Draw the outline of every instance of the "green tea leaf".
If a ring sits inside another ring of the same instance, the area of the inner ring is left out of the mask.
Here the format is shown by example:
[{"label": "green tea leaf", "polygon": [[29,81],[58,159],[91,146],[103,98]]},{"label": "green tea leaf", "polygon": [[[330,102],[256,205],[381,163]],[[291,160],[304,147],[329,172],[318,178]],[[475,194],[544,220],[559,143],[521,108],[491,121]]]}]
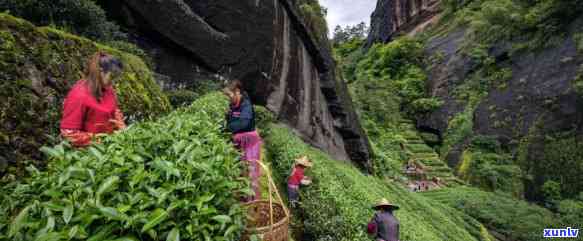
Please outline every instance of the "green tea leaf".
[{"label": "green tea leaf", "polygon": [[144,225],[141,231],[141,232],[145,232],[149,230],[162,222],[167,219],[169,214],[164,210],[162,209],[157,209],[150,215],[149,219],[150,221]]},{"label": "green tea leaf", "polygon": [[31,209],[34,207],[34,203],[33,205],[28,206],[21,210],[20,212],[13,221],[10,226],[9,233],[9,237],[14,237],[26,223],[27,222],[27,218]]},{"label": "green tea leaf", "polygon": [[212,220],[214,220],[222,224],[224,223],[228,223],[232,221],[232,220],[229,216],[225,215],[217,215],[212,218]]},{"label": "green tea leaf", "polygon": [[68,240],[70,240],[77,237],[77,235],[79,231],[79,227],[80,226],[76,225],[74,226],[69,230],[68,235]]},{"label": "green tea leaf", "polygon": [[142,163],[144,162],[144,159],[139,155],[133,154],[129,156],[129,160],[130,159],[135,162]]},{"label": "green tea leaf", "polygon": [[50,158],[57,158],[62,157],[61,153],[57,150],[53,148],[45,147],[41,147],[40,150],[42,152],[48,156]]},{"label": "green tea leaf", "polygon": [[37,232],[36,235],[37,239],[42,237],[46,235],[54,229],[55,225],[55,220],[54,218],[49,211],[47,214],[48,215],[47,219],[47,223],[45,227]]},{"label": "green tea leaf", "polygon": [[109,176],[99,187],[97,193],[96,192],[97,197],[99,197],[104,193],[109,191],[113,189],[114,185],[119,181],[119,177],[117,176]]},{"label": "green tea leaf", "polygon": [[114,241],[138,241],[138,239],[134,237],[130,236],[126,236],[128,237],[124,237],[113,240]]},{"label": "green tea leaf", "polygon": [[58,182],[58,186],[62,186],[70,177],[70,172],[66,171],[62,173],[59,177]]},{"label": "green tea leaf", "polygon": [[212,194],[212,195],[207,194],[198,198],[197,199],[195,203],[196,203],[197,210],[201,210],[202,209],[202,205],[207,202],[211,201],[214,197],[216,195]]},{"label": "green tea leaf", "polygon": [[98,229],[96,234],[90,237],[87,241],[99,241],[106,240],[112,233],[114,229],[114,226],[112,225],[109,225],[105,226],[100,226]]},{"label": "green tea leaf", "polygon": [[123,214],[118,212],[115,208],[107,207],[100,207],[99,210],[101,213],[103,215],[113,220],[118,220],[122,221],[127,219],[127,217]]},{"label": "green tea leaf", "polygon": [[235,225],[232,225],[225,231],[224,236],[225,238],[229,237],[229,236],[239,229],[240,229],[239,226]]},{"label": "green tea leaf", "polygon": [[50,232],[52,233],[48,233],[41,236],[37,239],[34,241],[60,241],[63,237],[64,236],[60,233],[56,232]]},{"label": "green tea leaf", "polygon": [[175,227],[169,232],[167,237],[166,240],[167,241],[180,241],[180,233],[179,229]]},{"label": "green tea leaf", "polygon": [[103,155],[102,154],[99,150],[92,146],[88,148],[89,153],[91,153],[97,160],[101,160],[103,159]]},{"label": "green tea leaf", "polygon": [[73,205],[72,204],[68,204],[63,211],[63,219],[66,225],[67,224],[70,222],[70,221],[73,215],[74,211]]}]

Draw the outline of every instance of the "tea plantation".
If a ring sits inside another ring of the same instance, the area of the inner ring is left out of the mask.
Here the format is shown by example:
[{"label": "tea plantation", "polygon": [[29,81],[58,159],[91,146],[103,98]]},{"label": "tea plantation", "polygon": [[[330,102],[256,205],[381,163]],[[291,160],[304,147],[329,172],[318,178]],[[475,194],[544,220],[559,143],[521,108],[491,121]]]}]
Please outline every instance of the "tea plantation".
[{"label": "tea plantation", "polygon": [[[235,151],[221,129],[222,114],[227,106],[226,100],[217,92],[200,98],[190,107],[179,109],[159,120],[134,124],[127,129],[114,135],[102,138],[101,142],[86,150],[74,150],[63,144],[42,150],[52,157],[49,167],[42,171],[29,167],[30,176],[23,180],[4,183],[0,203],[0,240],[237,240],[244,226],[242,213],[237,196],[248,191],[244,180],[239,177],[240,169]],[[407,191],[397,184],[384,182],[372,176],[367,176],[348,164],[333,160],[325,154],[305,144],[284,127],[271,124],[263,131],[276,175],[285,176],[290,169],[294,158],[307,153],[316,163],[310,174],[314,177],[314,184],[304,192],[301,208],[305,214],[304,220],[305,236],[318,240],[368,240],[364,226],[373,213],[370,207],[378,198],[386,197],[402,206],[396,215],[402,222],[402,240],[491,240],[482,225],[473,219],[444,205],[433,203],[424,197]]]},{"label": "tea plantation", "polygon": [[236,240],[243,227],[243,214],[237,196],[247,191],[245,181],[239,178],[240,174],[238,155],[221,130],[222,115],[227,105],[226,100],[218,94],[212,94],[196,101],[193,106],[177,110],[160,120],[134,124],[127,129],[114,135],[102,138],[101,143],[84,150],[72,150],[65,144],[43,149],[51,158],[49,167],[41,172],[31,165],[28,169],[30,176],[23,180],[0,184],[0,240],[91,240]]},{"label": "tea plantation", "polygon": [[485,240],[493,240],[483,226],[472,218],[456,210],[406,190],[397,183],[387,183],[375,177],[363,174],[356,168],[351,165],[333,159],[320,151],[305,144],[288,129],[279,125],[270,125],[265,132],[266,147],[273,165],[274,171],[278,176],[287,176],[292,166],[294,159],[301,155],[306,154],[313,160],[314,166],[306,175],[313,177],[314,183],[301,194],[302,198],[301,208],[305,216],[303,221],[304,235],[305,240],[370,240],[366,233],[366,224],[373,215],[373,211],[370,207],[380,198],[385,197],[400,206],[400,210],[395,213],[401,224],[401,240],[419,241],[442,240]]}]

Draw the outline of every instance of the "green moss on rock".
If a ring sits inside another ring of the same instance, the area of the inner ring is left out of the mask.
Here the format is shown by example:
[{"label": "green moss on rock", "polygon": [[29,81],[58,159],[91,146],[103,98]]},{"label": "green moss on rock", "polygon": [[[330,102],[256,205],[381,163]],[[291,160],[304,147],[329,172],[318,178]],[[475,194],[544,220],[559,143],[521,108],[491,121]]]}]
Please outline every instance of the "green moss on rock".
[{"label": "green moss on rock", "polygon": [[574,81],[573,82],[573,87],[575,91],[578,95],[583,96],[583,65],[581,65],[578,73]]},{"label": "green moss on rock", "polygon": [[87,59],[98,50],[102,50],[118,57],[124,62],[125,69],[121,78],[115,81],[115,85],[122,110],[132,120],[156,116],[169,110],[169,102],[155,82],[151,72],[140,58],[96,43],[86,39],[47,27],[38,28],[26,21],[7,14],[0,14],[0,122],[0,147],[1,155],[10,162],[13,170],[22,170],[23,160],[42,160],[37,148],[48,143],[53,137],[58,135],[58,126],[63,99],[72,85],[81,78]]}]

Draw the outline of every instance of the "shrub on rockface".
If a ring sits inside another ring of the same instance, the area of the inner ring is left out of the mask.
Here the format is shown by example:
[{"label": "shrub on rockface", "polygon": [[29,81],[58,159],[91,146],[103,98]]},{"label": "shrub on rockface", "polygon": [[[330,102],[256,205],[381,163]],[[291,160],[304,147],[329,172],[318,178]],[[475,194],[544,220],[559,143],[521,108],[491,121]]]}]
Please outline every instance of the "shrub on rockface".
[{"label": "shrub on rockface", "polygon": [[61,27],[78,35],[87,37],[94,40],[110,41],[125,38],[125,35],[115,23],[107,20],[106,13],[93,0],[0,0],[0,11],[7,11],[12,15],[26,19],[37,25],[44,26],[52,25]]},{"label": "shrub on rockface", "polygon": [[539,159],[535,165],[537,170],[545,173],[544,177],[543,192],[544,194],[544,184],[551,181],[561,185],[553,189],[559,189],[559,195],[553,195],[549,200],[554,199],[556,202],[561,195],[564,198],[575,198],[579,193],[583,192],[583,177],[580,175],[583,171],[583,142],[580,136],[566,133],[552,135],[544,138],[546,139],[544,146],[541,151],[533,154],[539,154]]},{"label": "shrub on rockface", "polygon": [[475,186],[488,191],[502,191],[513,194],[516,198],[521,198],[524,192],[524,184],[522,183],[524,176],[519,166],[514,164],[512,156],[503,149],[495,136],[487,136],[477,135],[472,137],[470,143],[463,152],[460,163],[458,166],[457,172],[460,177]]},{"label": "shrub on rockface", "polygon": [[366,54],[358,63],[358,67],[353,69],[355,74],[347,73],[348,76],[353,76],[357,79],[351,81],[352,88],[354,89],[356,102],[365,102],[369,99],[375,98],[382,99],[382,96],[365,94],[355,92],[377,91],[390,92],[384,95],[393,95],[397,97],[402,111],[412,116],[424,113],[439,107],[442,102],[435,98],[428,97],[425,90],[427,75],[423,68],[423,44],[417,40],[404,37],[391,42],[385,45],[377,44],[370,48]]},{"label": "shrub on rockface", "polygon": [[82,75],[87,59],[98,50],[106,51],[120,58],[125,67],[123,74],[114,82],[121,109],[130,121],[154,117],[169,110],[169,103],[156,83],[149,69],[140,58],[52,28],[37,28],[30,23],[7,14],[0,14],[0,124],[0,156],[10,161],[11,172],[22,171],[24,166],[23,160],[43,160],[38,148],[50,141],[52,136],[58,135],[58,122],[60,118],[63,99],[69,89]]},{"label": "shrub on rockface", "polygon": [[448,25],[453,26],[461,25],[468,27],[467,49],[470,50],[478,44],[485,44],[489,46],[497,42],[510,40],[514,41],[515,50],[525,49],[530,50],[551,46],[564,36],[569,25],[574,18],[583,12],[583,6],[576,0],[554,0],[544,1],[522,0],[472,0],[464,1],[450,0],[445,3],[446,13],[453,15],[454,23]]},{"label": "shrub on rockface", "polygon": [[299,0],[297,3],[302,19],[303,18],[304,22],[314,35],[321,44],[328,45],[328,29],[326,20],[327,10],[321,6],[317,0]]},{"label": "shrub on rockface", "polygon": [[246,181],[240,177],[241,171],[239,157],[229,140],[229,136],[221,133],[223,114],[227,107],[227,100],[216,92],[197,100],[192,106],[179,109],[156,121],[149,121],[134,124],[119,133],[102,138],[101,143],[85,149],[70,149],[63,144],[43,149],[52,158],[49,167],[42,172],[33,166],[27,168],[31,175],[23,180],[1,184],[0,197],[0,240],[22,241],[30,240],[197,240],[236,241],[243,227],[243,212],[237,196],[249,192]]}]

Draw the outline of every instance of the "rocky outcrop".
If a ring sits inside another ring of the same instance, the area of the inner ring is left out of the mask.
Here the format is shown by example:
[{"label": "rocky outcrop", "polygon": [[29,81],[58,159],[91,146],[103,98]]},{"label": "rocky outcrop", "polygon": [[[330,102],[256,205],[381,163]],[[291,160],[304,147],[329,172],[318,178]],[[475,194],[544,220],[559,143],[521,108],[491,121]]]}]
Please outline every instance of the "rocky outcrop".
[{"label": "rocky outcrop", "polygon": [[157,66],[157,72],[170,77],[171,86],[194,84],[199,80],[217,78],[237,78],[243,81],[246,89],[256,104],[264,105],[286,123],[295,129],[306,141],[326,151],[339,159],[356,161],[363,168],[369,169],[370,147],[357,119],[345,83],[335,76],[335,66],[328,47],[318,45],[299,17],[294,3],[289,0],[243,0],[239,1],[221,0],[187,0],[153,1],[125,0],[120,2],[102,1],[105,7],[111,15],[121,20],[133,31],[137,42],[151,51]]},{"label": "rocky outcrop", "polygon": [[479,71],[480,65],[460,49],[466,33],[462,28],[452,32],[445,36],[432,39],[427,46],[427,56],[439,56],[439,61],[435,62],[429,70],[428,86],[430,95],[446,101],[441,108],[419,119],[417,124],[420,129],[431,130],[444,137],[451,127],[451,119],[465,111],[470,112],[471,133],[455,143],[447,153],[442,153],[452,167],[458,166],[463,151],[467,148],[471,138],[479,135],[495,137],[517,160],[521,154],[519,149],[525,151],[520,168],[534,176],[534,185],[525,185],[527,198],[533,198],[533,190],[542,185],[549,170],[540,170],[540,164],[544,149],[549,137],[559,133],[570,133],[568,137],[577,138],[583,134],[583,97],[574,90],[573,82],[583,67],[583,57],[577,50],[574,35],[583,25],[583,18],[578,18],[572,25],[565,38],[552,47],[541,50],[511,53],[511,44],[503,42],[496,44],[488,50],[489,55],[494,57],[497,66],[511,70],[512,76],[508,79],[495,79],[487,90],[487,94],[480,98],[474,105],[456,98],[454,90],[471,80],[473,75]]},{"label": "rocky outcrop", "polygon": [[406,33],[411,30],[420,25],[424,22],[429,20],[438,13],[440,0],[378,0],[376,8],[371,17],[371,26],[369,35],[367,40],[366,47],[370,47],[375,43],[385,43],[391,41],[394,35],[401,33]]}]

